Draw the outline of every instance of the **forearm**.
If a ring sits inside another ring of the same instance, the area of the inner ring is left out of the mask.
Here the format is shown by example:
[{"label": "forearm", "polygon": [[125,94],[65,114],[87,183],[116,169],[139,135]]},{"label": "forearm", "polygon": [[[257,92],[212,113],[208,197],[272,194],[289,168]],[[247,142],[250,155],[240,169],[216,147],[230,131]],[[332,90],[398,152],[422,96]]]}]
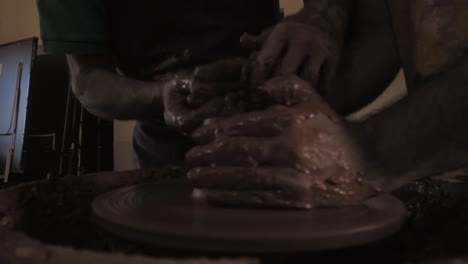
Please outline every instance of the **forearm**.
[{"label": "forearm", "polygon": [[72,88],[74,93],[82,104],[86,108],[92,113],[103,118],[128,120],[131,119],[142,119],[157,116],[162,116],[164,108],[163,105],[163,88],[164,82],[145,82],[117,75],[113,71],[106,59],[91,59],[79,56],[67,55],[71,76]]},{"label": "forearm", "polygon": [[[334,37],[341,54],[339,67],[333,70],[329,87],[321,89],[322,95],[340,115],[347,115],[362,108],[377,98],[388,86],[397,74],[400,67],[399,55],[397,50],[388,9],[384,0],[309,0],[304,2],[305,6],[303,10],[290,18],[318,25],[321,29]],[[328,65],[323,65],[325,72]]]},{"label": "forearm", "polygon": [[359,110],[367,105],[377,98],[388,86],[393,81],[401,66],[400,58],[394,36],[389,13],[384,0],[358,0],[357,9],[352,20],[352,25],[344,44],[340,66],[331,86],[324,95],[326,99],[334,108],[338,112],[343,115],[347,115]]},{"label": "forearm", "polygon": [[391,108],[365,122],[363,126],[364,134],[363,138],[370,150],[369,155],[374,163],[373,168],[388,175],[387,180],[380,183],[384,189],[393,189],[413,180],[466,166],[468,159],[468,123],[466,119],[468,112],[468,57],[466,56],[459,64],[441,74],[424,81],[419,89]]},{"label": "forearm", "polygon": [[382,33],[376,32],[376,34],[371,34],[364,36],[358,41],[352,43],[346,48],[337,74],[332,83],[331,87],[323,96],[339,114],[346,116],[359,110],[368,105],[384,92],[394,79],[399,71],[401,66],[398,54],[391,41],[392,36],[383,35]]}]

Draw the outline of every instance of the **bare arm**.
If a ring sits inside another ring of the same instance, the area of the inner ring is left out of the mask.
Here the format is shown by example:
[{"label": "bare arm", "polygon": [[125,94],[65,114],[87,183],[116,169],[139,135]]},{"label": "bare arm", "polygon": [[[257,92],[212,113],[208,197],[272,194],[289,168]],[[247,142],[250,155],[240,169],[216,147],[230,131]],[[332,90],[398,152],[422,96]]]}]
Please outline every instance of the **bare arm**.
[{"label": "bare arm", "polygon": [[[223,60],[200,66],[195,71],[192,66],[158,75],[150,81],[141,81],[114,74],[114,65],[110,58],[99,56],[83,56],[67,55],[68,59],[73,91],[83,105],[92,113],[103,118],[116,119],[134,119],[138,120],[155,117],[164,117],[166,124],[183,133],[189,133],[194,129],[201,125],[204,119],[226,114],[230,111],[234,111],[234,103],[229,103],[234,100],[229,94],[244,89],[244,84],[241,80],[241,75],[245,66],[245,61],[241,59]],[[199,97],[205,100],[197,105],[189,105],[190,97],[194,92],[199,93]]]},{"label": "bare arm", "polygon": [[259,51],[255,54],[250,78],[252,87],[256,88],[275,76],[283,76],[291,74],[295,74],[306,80],[323,95],[336,73],[339,63],[343,41],[347,31],[355,2],[354,0],[304,0],[304,7],[300,12],[285,19],[269,30],[256,37],[245,36],[240,40],[248,46],[260,47]]},{"label": "bare arm", "polygon": [[374,169],[387,172],[388,174],[384,181],[377,183],[385,189],[390,190],[416,179],[463,167],[468,164],[468,123],[466,117],[468,113],[468,57],[466,53],[457,64],[444,72],[424,81],[419,89],[397,104],[386,111],[368,120],[363,126],[363,140],[370,150],[370,155],[375,162]]},{"label": "bare arm", "polygon": [[83,105],[92,113],[103,118],[128,120],[131,119],[140,119],[157,116],[162,116],[164,110],[163,91],[164,82],[145,82],[117,75],[114,71],[114,64],[111,58],[103,56],[89,56],[67,55],[67,58],[70,70],[72,87],[74,93]]},{"label": "bare arm", "polygon": [[401,66],[399,54],[394,36],[388,9],[384,0],[358,0],[354,17],[350,31],[345,41],[342,58],[338,72],[331,86],[324,95],[326,99],[333,107],[338,112],[343,115],[347,115],[360,109],[373,101],[385,90],[395,77]]}]

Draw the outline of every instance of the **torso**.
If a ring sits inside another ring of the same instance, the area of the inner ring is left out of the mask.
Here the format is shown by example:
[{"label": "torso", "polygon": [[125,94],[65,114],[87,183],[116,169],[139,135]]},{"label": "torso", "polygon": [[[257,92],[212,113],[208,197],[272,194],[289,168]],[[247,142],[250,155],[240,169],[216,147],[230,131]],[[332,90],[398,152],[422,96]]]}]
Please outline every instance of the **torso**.
[{"label": "torso", "polygon": [[109,0],[108,5],[112,15],[109,22],[111,26],[112,40],[115,51],[121,59],[123,68],[127,71],[134,67],[151,64],[156,64],[172,56],[180,56],[185,50],[189,50],[194,64],[204,63],[221,58],[241,56],[246,55],[239,42],[240,37],[244,32],[256,33],[276,23],[279,17],[279,7],[278,0],[202,0],[198,1],[182,0],[160,1],[137,0],[133,1],[119,0]]}]

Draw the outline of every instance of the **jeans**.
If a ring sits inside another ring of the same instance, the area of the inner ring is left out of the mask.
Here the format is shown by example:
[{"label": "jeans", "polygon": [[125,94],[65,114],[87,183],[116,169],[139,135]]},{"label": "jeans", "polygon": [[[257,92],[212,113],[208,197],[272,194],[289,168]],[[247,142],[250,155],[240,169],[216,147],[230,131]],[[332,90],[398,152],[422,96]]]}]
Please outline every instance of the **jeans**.
[{"label": "jeans", "polygon": [[134,153],[140,168],[144,169],[149,168],[161,167],[171,165],[181,165],[184,161],[185,154],[193,145],[190,139],[169,128],[162,119],[138,121],[134,130],[133,141]]}]

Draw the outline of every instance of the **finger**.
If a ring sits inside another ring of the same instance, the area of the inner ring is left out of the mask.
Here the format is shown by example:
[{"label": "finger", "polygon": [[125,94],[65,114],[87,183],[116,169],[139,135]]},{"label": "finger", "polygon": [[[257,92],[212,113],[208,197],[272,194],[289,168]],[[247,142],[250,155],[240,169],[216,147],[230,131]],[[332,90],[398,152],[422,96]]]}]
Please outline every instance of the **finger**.
[{"label": "finger", "polygon": [[247,113],[228,118],[221,118],[213,120],[210,120],[192,134],[192,137],[197,144],[206,144],[213,141],[219,135],[227,136],[268,137],[279,135],[292,120],[286,111],[277,111],[267,110],[267,111]]},{"label": "finger", "polygon": [[316,185],[318,184],[313,184],[310,190],[309,197],[310,201],[314,201],[315,207],[336,207],[355,206],[360,204],[367,199],[378,194],[378,191],[374,188],[370,186],[356,181],[353,181],[345,185],[337,186],[329,186],[324,190],[323,188],[324,184]]},{"label": "finger", "polygon": [[187,80],[181,80],[175,81],[176,83],[177,84],[173,85],[178,92],[183,94],[185,95],[189,95],[191,92],[192,82],[193,81],[185,79]]},{"label": "finger", "polygon": [[222,112],[224,102],[223,98],[216,98],[196,109],[193,109],[188,106],[186,102],[186,96],[178,91],[176,88],[165,89],[164,101],[165,107],[164,119],[168,125],[184,133],[190,133],[198,127],[202,125],[204,119],[209,118],[217,117],[220,112]]},{"label": "finger", "polygon": [[205,119],[217,117],[221,115],[223,111],[224,107],[224,98],[218,97],[209,101],[196,109],[191,109],[193,108],[186,109],[187,114],[181,118],[179,120],[178,124],[183,133],[188,135],[192,133],[196,129],[202,125]]},{"label": "finger", "polygon": [[314,205],[310,203],[308,199],[304,197],[290,198],[288,192],[282,191],[268,191],[260,190],[240,192],[240,191],[205,189],[200,190],[203,199],[211,203],[223,206],[262,208],[299,209],[310,209],[314,207]]},{"label": "finger", "polygon": [[312,98],[317,97],[318,95],[308,82],[296,76],[296,75],[291,74],[274,78],[268,81],[263,85],[258,88],[262,91],[267,95],[276,103],[289,106],[292,105],[308,101]]},{"label": "finger", "polygon": [[237,137],[235,138],[228,138],[217,140],[210,144],[196,147],[190,150],[186,155],[186,162],[195,166],[248,166],[252,167],[273,165],[276,166],[294,166],[296,160],[298,159],[289,143],[272,142],[271,138],[255,138]]},{"label": "finger", "polygon": [[246,33],[244,33],[241,37],[240,42],[243,47],[249,50],[260,50],[263,44],[267,39],[271,33],[274,27],[270,27],[262,32],[262,33],[258,35],[254,35]]},{"label": "finger", "polygon": [[191,90],[190,94],[187,98],[187,102],[190,106],[194,107],[198,107],[210,99],[220,95],[224,95],[230,93],[244,90],[245,87],[239,80],[234,82],[221,82],[213,83],[201,82],[197,81],[191,86]]},{"label": "finger", "polygon": [[169,88],[170,89],[165,89],[164,94],[164,104],[165,112],[164,116],[167,124],[171,126],[176,127],[178,122],[179,117],[186,116],[189,110],[186,104],[186,96],[182,91],[181,93],[181,88],[176,85]]},{"label": "finger", "polygon": [[320,58],[313,56],[309,56],[304,62],[302,71],[300,75],[300,77],[309,82],[312,87],[316,87],[319,85],[320,75],[320,70],[323,62]]},{"label": "finger", "polygon": [[301,48],[301,46],[291,43],[286,53],[282,59],[280,64],[278,65],[276,69],[275,76],[279,76],[291,74],[299,74],[299,70],[301,66],[306,59],[307,57],[305,48]]},{"label": "finger", "polygon": [[[200,187],[207,201],[236,206],[254,206],[290,208],[335,207],[353,206],[361,204],[365,200],[379,193],[376,188],[365,183],[361,180],[345,172],[333,170],[327,171],[326,175],[303,175],[286,168],[269,168],[245,169],[244,168],[203,168],[191,170],[188,176],[194,185]],[[242,175],[250,175],[243,179]]]},{"label": "finger", "polygon": [[237,114],[239,114],[245,112],[247,108],[247,104],[245,96],[245,92],[241,91],[239,91],[239,92],[227,94],[224,98],[225,101],[223,113],[223,116],[231,116]]},{"label": "finger", "polygon": [[312,200],[317,207],[338,207],[358,205],[359,204],[366,199],[376,194],[377,194],[377,189],[363,182],[363,180],[356,176],[356,174],[341,166],[333,166],[324,169],[320,175],[313,175],[315,176],[311,182],[309,195],[309,199]]},{"label": "finger", "polygon": [[238,81],[242,79],[242,77],[244,70],[248,63],[246,59],[239,58],[237,59],[227,59],[218,61],[211,64],[201,66],[197,67],[194,73],[194,79],[201,81],[221,81],[234,80]]},{"label": "finger", "polygon": [[247,207],[276,208],[281,208],[302,209],[339,207],[356,206],[369,198],[374,196],[379,193],[373,187],[359,183],[354,183],[349,186],[349,192],[340,188],[331,188],[328,190],[323,190],[320,188],[312,188],[308,192],[292,191],[279,191],[259,189],[253,190],[239,191],[230,189],[201,189],[203,198],[209,202],[226,206]]},{"label": "finger", "polygon": [[209,189],[227,189],[235,191],[256,190],[260,189],[265,190],[278,190],[276,189],[288,190],[305,191],[309,188],[311,175],[304,174],[288,168],[266,167],[253,168],[243,167],[205,167],[201,168],[195,168],[188,172],[187,177],[195,187]]},{"label": "finger", "polygon": [[286,32],[281,29],[275,29],[266,41],[252,66],[251,80],[253,87],[257,87],[259,85],[264,83],[273,73],[275,67],[277,63],[280,59],[284,51],[287,47],[287,40],[285,37]]},{"label": "finger", "polygon": [[332,84],[333,80],[334,79],[336,75],[338,62],[332,59],[327,61],[322,65],[320,76],[319,84],[317,88],[320,94],[325,95],[329,89],[329,88]]}]

